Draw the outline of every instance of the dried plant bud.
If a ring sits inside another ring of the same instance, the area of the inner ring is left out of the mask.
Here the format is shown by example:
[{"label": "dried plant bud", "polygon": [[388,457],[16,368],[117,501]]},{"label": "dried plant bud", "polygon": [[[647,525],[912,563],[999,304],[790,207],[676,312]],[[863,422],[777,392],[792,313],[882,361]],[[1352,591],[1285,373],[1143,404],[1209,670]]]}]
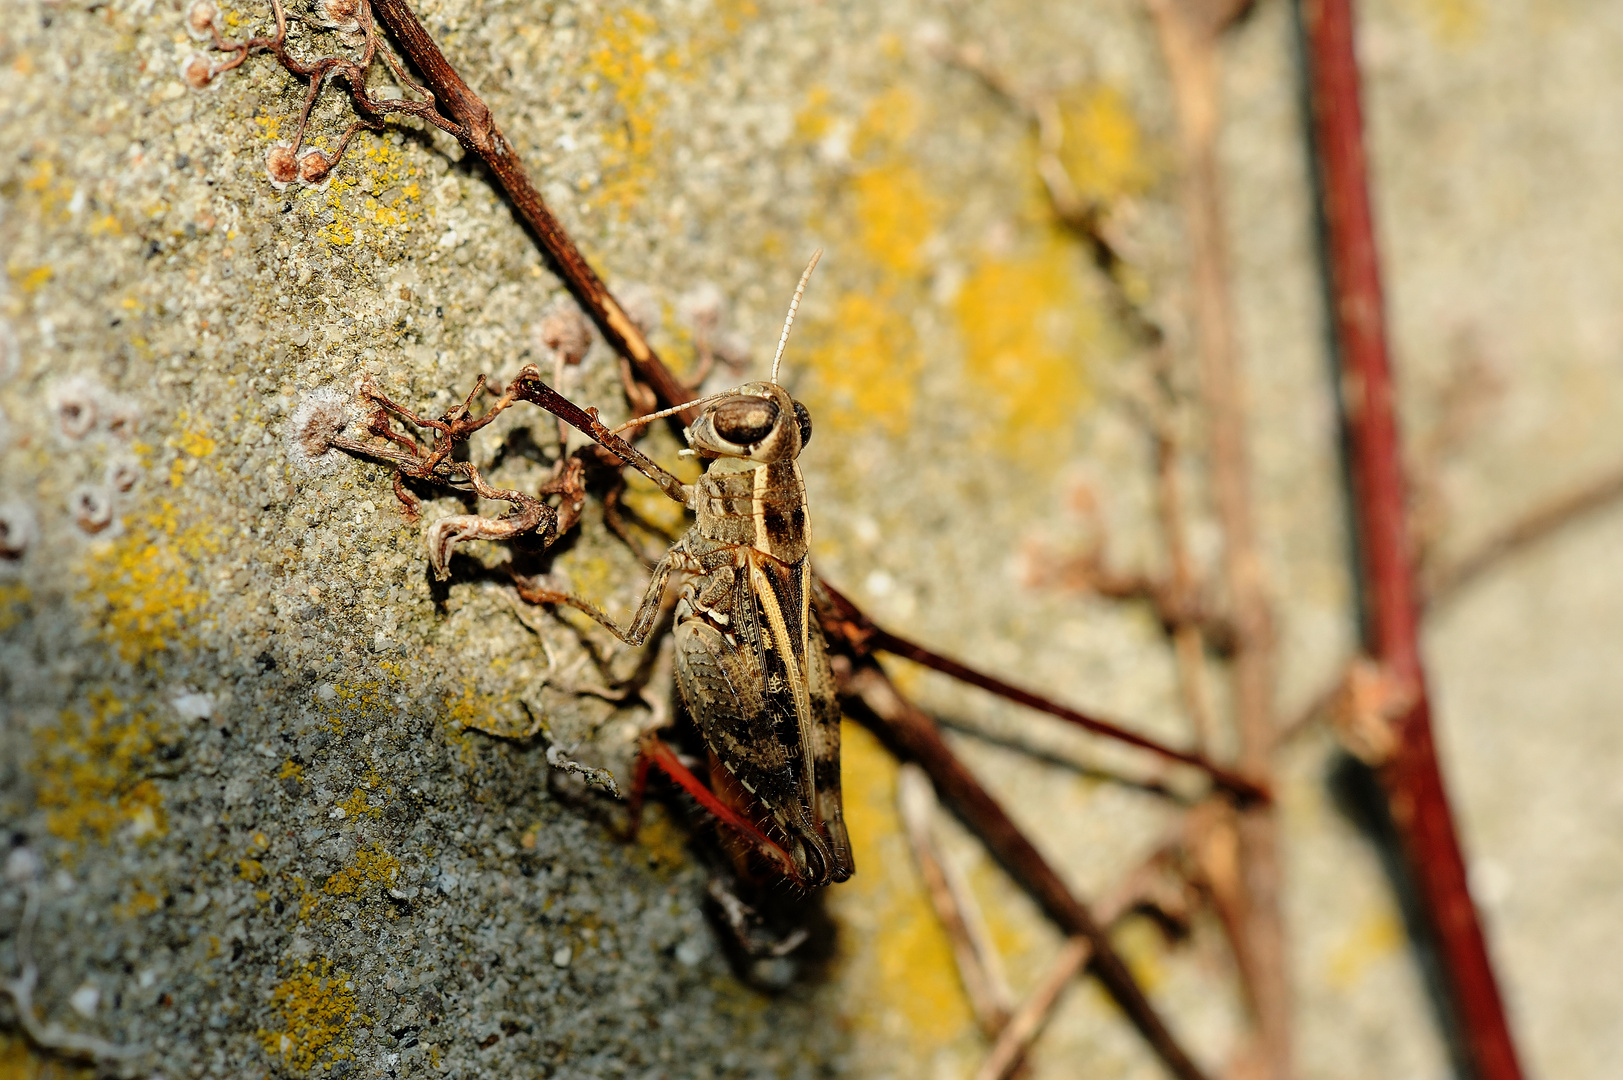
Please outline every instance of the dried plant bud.
[{"label": "dried plant bud", "polygon": [[706,282],[700,284],[682,297],[678,305],[679,316],[696,332],[712,337],[723,323],[726,313],[726,302],[721,290],[712,283]]},{"label": "dried plant bud", "polygon": [[331,387],[317,390],[306,396],[294,411],[289,422],[288,456],[296,463],[310,470],[326,463],[317,462],[332,448],[333,440],[341,435],[353,419],[349,396]]},{"label": "dried plant bud", "polygon": [[128,439],[135,434],[140,412],[134,404],[117,399],[103,401],[101,412],[103,425],[108,434],[121,439]]},{"label": "dried plant bud", "polygon": [[0,505],[0,559],[19,561],[37,538],[37,525],[33,513],[24,503],[11,502]]},{"label": "dried plant bud", "polygon": [[359,22],[360,0],[313,0],[311,7],[315,24],[337,31],[352,45],[358,45],[365,41]]},{"label": "dried plant bud", "polygon": [[111,493],[100,487],[85,486],[77,489],[69,495],[69,510],[80,529],[89,534],[100,533],[113,523],[113,503]]},{"label": "dried plant bud", "polygon": [[645,337],[662,324],[662,312],[660,302],[652,287],[643,283],[632,283],[623,287],[619,295],[621,306],[627,317]]},{"label": "dried plant bud", "polygon": [[566,364],[579,365],[591,347],[592,334],[591,325],[572,299],[555,304],[552,311],[543,317],[538,328],[539,335],[546,348],[562,356]]},{"label": "dried plant bud", "polygon": [[1387,666],[1367,658],[1359,658],[1350,665],[1330,709],[1331,726],[1346,749],[1365,764],[1378,768],[1391,759],[1399,746],[1400,738],[1396,725],[1414,704],[1418,695],[1413,685],[1396,674]]},{"label": "dried plant bud", "polygon": [[138,463],[130,459],[110,461],[106,473],[106,485],[114,491],[122,493],[130,491],[140,479],[141,469]]},{"label": "dried plant bud", "polygon": [[204,89],[214,80],[215,71],[212,63],[207,56],[200,53],[192,53],[181,62],[180,73],[183,82],[193,89]]},{"label": "dried plant bud", "polygon": [[283,190],[300,178],[301,165],[291,144],[284,142],[279,142],[268,149],[266,157],[266,174],[275,190]]},{"label": "dried plant bud", "polygon": [[316,185],[326,180],[334,164],[334,159],[319,149],[312,148],[307,150],[298,156],[297,163],[299,179],[303,184]]},{"label": "dried plant bud", "polygon": [[726,331],[716,336],[711,345],[712,350],[717,359],[735,371],[740,371],[748,367],[752,359],[752,355],[748,339],[743,335],[735,331]]},{"label": "dried plant bud", "polygon": [[95,384],[84,378],[72,378],[56,385],[51,392],[50,397],[60,433],[69,440],[76,441],[83,439],[93,431],[98,421],[101,394]]},{"label": "dried plant bud", "polygon": [[359,30],[358,18],[361,0],[315,0],[312,7],[319,23],[330,28],[346,31]]},{"label": "dried plant bud", "polygon": [[215,24],[219,14],[218,7],[210,0],[197,0],[190,9],[187,18],[187,29],[192,36],[200,40],[210,39],[213,35]]}]

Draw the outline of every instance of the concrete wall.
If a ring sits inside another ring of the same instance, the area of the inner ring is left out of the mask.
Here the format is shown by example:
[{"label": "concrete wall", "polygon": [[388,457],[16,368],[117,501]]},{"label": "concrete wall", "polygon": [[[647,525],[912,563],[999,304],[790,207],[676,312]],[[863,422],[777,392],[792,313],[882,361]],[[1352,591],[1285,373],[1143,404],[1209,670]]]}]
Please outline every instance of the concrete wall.
[{"label": "concrete wall", "polygon": [[[27,896],[40,907],[30,943],[41,1017],[142,1051],[107,1068],[130,1075],[960,1076],[984,1052],[895,819],[895,764],[859,729],[848,733],[845,781],[860,874],[825,898],[833,937],[774,994],[739,981],[701,909],[707,872],[680,811],[657,807],[637,844],[616,839],[622,809],[545,758],[551,746],[625,779],[634,736],[669,707],[668,677],[619,708],[590,693],[637,663],[600,633],[513,606],[501,585],[502,548],[479,544],[441,586],[381,467],[305,447],[311,416],[343,413],[362,373],[422,412],[443,412],[483,373],[550,361],[539,327],[564,294],[487,179],[442,135],[362,133],[326,185],[273,189],[264,155],[295,128],[302,87],[262,54],[198,91],[180,77],[197,44],[172,0],[18,3],[0,26],[0,350],[0,504],[27,551],[0,564],[0,816],[12,838],[0,908],[0,966],[15,972]],[[811,248],[827,248],[786,359],[785,381],[812,409],[817,431],[805,457],[820,571],[900,632],[1171,739],[1186,739],[1170,657],[1150,612],[1036,581],[1096,538],[1122,568],[1158,566],[1149,445],[1128,404],[1145,361],[1081,244],[1051,224],[1025,118],[936,53],[942,41],[975,42],[1022,87],[1058,91],[1074,176],[1113,213],[1148,305],[1185,353],[1187,292],[1166,79],[1147,17],[1129,0],[1067,5],[669,3],[621,7],[492,0],[425,0],[417,10],[493,110],[566,226],[676,366],[691,365],[697,312],[716,310],[742,373],[717,369],[711,388],[764,372],[790,290]],[[1604,5],[1438,3],[1364,9],[1375,180],[1409,428],[1446,553],[1617,460],[1615,138],[1620,19]],[[1444,744],[1519,1030],[1540,1073],[1598,1078],[1615,1055],[1618,985],[1605,909],[1616,891],[1615,670],[1603,645],[1617,621],[1615,516],[1588,522],[1441,609],[1430,630]],[[1282,712],[1291,714],[1333,679],[1354,635],[1290,8],[1268,0],[1226,40],[1224,161],[1263,531],[1283,630]],[[1316,731],[1285,752],[1282,784],[1304,1077],[1444,1076],[1448,1062],[1378,854],[1337,802],[1334,744]],[[1143,764],[921,672],[898,670],[904,685],[963,731],[957,744],[1085,895],[1109,889],[1174,823],[1165,801],[1098,775]],[[1202,1059],[1222,1063],[1241,1024],[1230,958],[1213,923],[1179,944],[1130,922],[1121,947]],[[1096,988],[1072,992],[1035,1057],[1036,1075],[1156,1076],[1159,1068]],[[1017,991],[1043,971],[1059,939],[975,844],[948,822],[946,839],[982,898]],[[553,570],[616,613],[630,610],[645,581],[637,555],[607,533],[595,504]],[[549,473],[550,423],[515,411],[481,435],[472,452],[499,484],[532,488]],[[613,416],[625,409],[612,354],[598,341],[565,389]],[[313,142],[330,148],[351,114],[330,91],[312,117]],[[12,1033],[0,1045],[8,1076],[58,1069]],[[634,484],[629,503],[656,524],[681,525],[655,491]],[[227,8],[230,37],[265,29],[267,9]],[[1463,399],[1481,400],[1460,438],[1433,437]],[[1195,545],[1209,565],[1217,535],[1197,494]],[[465,508],[442,496],[424,504],[429,521]],[[336,41],[299,28],[301,56]],[[647,444],[666,461],[678,447],[663,431]]]}]

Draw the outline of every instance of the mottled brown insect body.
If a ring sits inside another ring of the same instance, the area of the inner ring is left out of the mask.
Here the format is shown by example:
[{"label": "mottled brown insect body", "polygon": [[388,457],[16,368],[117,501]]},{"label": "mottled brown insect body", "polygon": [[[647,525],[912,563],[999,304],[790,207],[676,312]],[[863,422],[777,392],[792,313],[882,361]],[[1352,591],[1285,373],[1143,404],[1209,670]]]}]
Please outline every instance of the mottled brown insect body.
[{"label": "mottled brown insect body", "polygon": [[846,880],[854,871],[840,788],[840,713],[823,633],[811,607],[810,525],[798,456],[811,437],[810,415],[775,380],[800,297],[822,251],[815,253],[794,294],[768,382],[755,382],[679,407],[637,418],[618,430],[692,408],[699,412],[683,433],[707,470],[694,485],[686,485],[602,425],[594,412],[582,410],[541,383],[533,367],[519,377],[515,392],[576,426],[696,513],[696,523],[660,560],[631,624],[623,630],[596,608],[574,596],[531,590],[531,598],[568,604],[588,614],[631,645],[643,644],[658,618],[669,577],[678,572],[686,577],[674,614],[675,673],[681,701],[709,748],[714,809],[738,834],[729,846],[746,876],[754,855],[764,856],[797,885],[808,888]]},{"label": "mottled brown insect body", "polygon": [[795,883],[808,888],[845,880],[854,870],[842,808],[839,760],[839,710],[825,642],[811,609],[810,531],[804,484],[796,459],[812,434],[808,412],[775,382],[751,383],[692,404],[700,413],[684,434],[708,469],[697,483],[688,486],[528,374],[520,377],[521,393],[577,426],[695,512],[697,522],[660,560],[630,626],[622,629],[595,607],[572,595],[531,590],[531,598],[567,604],[587,613],[632,646],[644,643],[656,622],[671,574],[686,577],[675,611],[675,672],[680,698],[711,751],[713,793],[746,831],[732,847],[744,871],[753,853],[764,855]]},{"label": "mottled brown insect body", "polygon": [[[809,887],[846,879],[854,871],[842,808],[839,769],[839,712],[825,644],[810,607],[812,580],[804,483],[795,460],[811,431],[807,412],[775,383],[745,384],[710,404],[686,433],[696,452],[711,459],[707,472],[694,487],[695,526],[675,548],[702,568],[685,585],[676,610],[676,675],[683,702],[698,725],[717,763],[769,815],[801,882]],[[733,806],[746,818],[757,817],[748,806]]]}]

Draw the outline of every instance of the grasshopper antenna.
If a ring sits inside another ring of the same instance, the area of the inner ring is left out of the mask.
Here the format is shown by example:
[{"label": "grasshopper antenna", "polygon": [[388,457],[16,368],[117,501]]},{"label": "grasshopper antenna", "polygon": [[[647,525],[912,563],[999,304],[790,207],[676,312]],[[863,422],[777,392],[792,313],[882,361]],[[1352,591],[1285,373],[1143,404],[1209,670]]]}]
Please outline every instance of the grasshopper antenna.
[{"label": "grasshopper antenna", "polygon": [[780,363],[801,298],[808,281],[823,253],[823,249],[819,248],[813,254],[800,279],[791,302],[774,358],[771,373],[771,382],[777,383]]},{"label": "grasshopper antenna", "polygon": [[712,395],[707,397],[693,400],[656,412],[642,415],[631,419],[610,430],[612,434],[618,434],[632,428],[641,426],[656,420],[667,417],[691,408],[696,408],[723,395]]}]

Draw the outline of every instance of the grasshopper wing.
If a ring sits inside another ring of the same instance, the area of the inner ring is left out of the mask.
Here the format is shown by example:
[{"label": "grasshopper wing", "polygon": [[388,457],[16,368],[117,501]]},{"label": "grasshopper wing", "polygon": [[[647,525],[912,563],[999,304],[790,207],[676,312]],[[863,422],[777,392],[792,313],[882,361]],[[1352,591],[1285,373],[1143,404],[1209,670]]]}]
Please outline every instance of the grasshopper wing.
[{"label": "grasshopper wing", "polygon": [[698,619],[682,622],[674,632],[679,692],[716,759],[773,820],[805,885],[811,888],[848,877],[849,854],[839,860],[830,849],[829,840],[814,818],[815,807],[802,793],[805,748],[800,743],[794,704],[783,695],[763,691],[760,671],[752,671],[745,654],[718,629]]}]

